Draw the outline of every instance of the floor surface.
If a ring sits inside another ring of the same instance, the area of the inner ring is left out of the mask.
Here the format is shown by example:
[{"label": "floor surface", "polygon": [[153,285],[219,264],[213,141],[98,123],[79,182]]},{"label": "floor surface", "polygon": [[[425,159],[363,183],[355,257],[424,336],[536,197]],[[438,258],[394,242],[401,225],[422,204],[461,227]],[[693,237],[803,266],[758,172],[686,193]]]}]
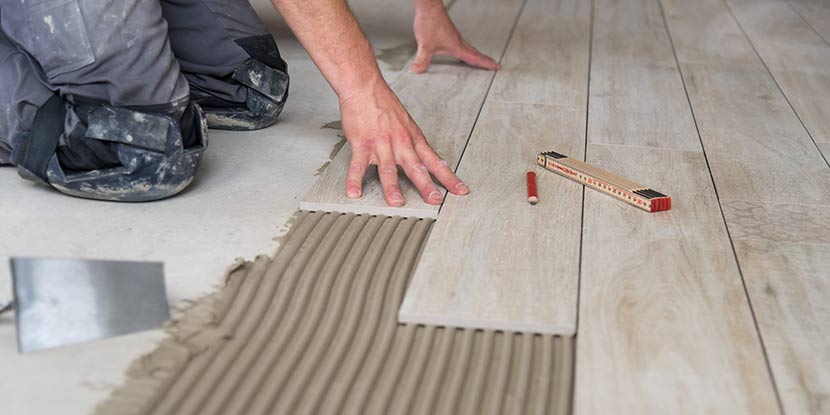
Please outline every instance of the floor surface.
[{"label": "floor surface", "polygon": [[[489,48],[504,42],[502,73],[466,73],[456,65],[437,65],[422,85],[445,86],[443,93],[423,94],[415,78],[397,77],[413,50],[410,7],[380,7],[382,0],[350,1],[374,45],[385,74],[417,116],[476,183],[467,199],[447,196],[420,262],[435,270],[461,269],[437,286],[416,271],[410,310],[439,310],[442,324],[463,323],[485,304],[496,304],[476,327],[519,320],[577,333],[574,411],[579,414],[634,413],[830,413],[830,164],[830,2],[823,0],[531,0],[499,3],[506,21],[467,30]],[[180,306],[213,290],[233,258],[274,252],[285,225],[315,181],[315,173],[327,159],[340,131],[322,127],[338,119],[336,100],[299,45],[292,40],[274,12],[258,2],[289,63],[294,88],[280,124],[256,133],[213,133],[201,176],[186,194],[154,204],[113,204],[72,199],[19,180],[12,169],[0,169],[0,186],[11,196],[0,200],[0,259],[21,255],[165,260],[171,304]],[[157,331],[25,356],[15,354],[12,320],[0,319],[1,413],[87,413],[121,381],[128,363],[161,341]],[[567,153],[673,196],[672,210],[651,215],[557,177],[544,177],[540,203],[530,215],[545,215],[546,222],[516,219],[510,227],[488,214],[519,209],[523,171],[530,167],[505,138],[515,136],[527,154],[564,148]],[[552,244],[546,250],[565,259],[555,263],[556,284],[531,272],[532,258],[505,254],[528,234]],[[361,203],[344,203],[337,185],[311,196],[322,205],[360,212]],[[448,94],[452,81],[478,77],[474,90]],[[451,12],[464,22],[465,10],[488,19],[487,9],[464,6],[459,0]],[[0,300],[9,297],[8,272],[0,266]],[[504,170],[516,170],[516,181],[487,180]],[[476,269],[494,254],[511,260]],[[412,321],[436,314],[411,312]]]},{"label": "floor surface", "polygon": [[[238,257],[252,259],[259,254],[274,254],[301,197],[314,182],[319,168],[328,161],[333,147],[340,141],[339,130],[321,127],[340,118],[336,97],[298,42],[291,35],[266,1],[255,1],[255,7],[276,36],[281,51],[289,66],[292,83],[289,100],[277,125],[257,132],[210,131],[210,143],[195,183],[181,195],[168,200],[142,204],[117,204],[72,198],[20,179],[13,168],[0,168],[0,186],[6,196],[0,199],[0,264],[13,256],[41,256],[164,261],[169,301],[175,309],[216,289],[226,268]],[[0,397],[0,414],[87,414],[124,379],[124,371],[134,358],[153,349],[163,334],[158,330],[66,348],[25,355],[17,355],[13,317],[4,315],[0,320]],[[382,9],[374,1],[350,2],[381,59],[380,66],[387,80],[394,80],[407,60],[414,40],[411,33],[412,11],[409,7]],[[9,267],[0,265],[0,301],[12,298]]]},{"label": "floor surface", "polygon": [[409,279],[434,220],[425,219],[301,211],[273,260],[262,256],[233,270],[224,289],[190,308],[170,331],[170,338],[136,365],[127,384],[96,410],[100,415],[161,414],[323,414],[356,415],[419,414],[452,415],[508,414],[570,415],[573,382],[574,338],[539,334],[399,324],[396,314]]}]

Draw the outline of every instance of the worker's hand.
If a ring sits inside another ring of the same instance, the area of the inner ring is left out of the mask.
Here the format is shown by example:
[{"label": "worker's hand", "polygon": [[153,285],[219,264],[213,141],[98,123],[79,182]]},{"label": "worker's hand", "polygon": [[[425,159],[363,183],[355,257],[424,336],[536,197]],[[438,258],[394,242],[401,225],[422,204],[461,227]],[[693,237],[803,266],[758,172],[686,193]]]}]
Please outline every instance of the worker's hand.
[{"label": "worker's hand", "polygon": [[410,72],[422,73],[427,70],[433,55],[449,55],[457,58],[472,66],[492,70],[500,69],[501,67],[494,59],[482,53],[465,41],[451,20],[441,0],[416,0],[416,12],[414,24],[414,31],[418,47],[416,56],[410,67]]},{"label": "worker's hand", "polygon": [[398,183],[398,166],[402,167],[406,175],[417,188],[426,203],[436,205],[442,203],[442,196],[437,185],[433,182],[430,173],[446,188],[452,193],[462,195],[469,193],[469,189],[453,172],[445,161],[439,157],[429,144],[420,129],[385,82],[382,79],[341,100],[340,105],[343,130],[351,146],[352,156],[346,179],[346,193],[349,198],[359,198],[362,194],[362,181],[369,165],[377,165],[380,179],[387,204],[391,206],[403,206],[405,202]]}]

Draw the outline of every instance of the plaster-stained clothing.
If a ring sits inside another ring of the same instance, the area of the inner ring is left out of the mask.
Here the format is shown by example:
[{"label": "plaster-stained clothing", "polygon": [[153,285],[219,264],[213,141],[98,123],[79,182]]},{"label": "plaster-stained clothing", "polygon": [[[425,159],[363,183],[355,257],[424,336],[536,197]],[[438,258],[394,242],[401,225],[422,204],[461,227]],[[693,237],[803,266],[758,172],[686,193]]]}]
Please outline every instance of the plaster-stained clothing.
[{"label": "plaster-stained clothing", "polygon": [[[207,143],[206,123],[216,128],[255,129],[273,124],[281,111],[288,92],[288,74],[274,41],[246,0],[167,0],[162,2],[134,0],[0,0],[0,164],[15,164],[24,178],[42,181],[63,192],[88,198],[133,201],[153,200],[177,194],[192,181]],[[56,131],[54,141],[43,126],[54,120],[59,116],[63,126]],[[54,96],[59,96],[63,105],[55,105]]]}]

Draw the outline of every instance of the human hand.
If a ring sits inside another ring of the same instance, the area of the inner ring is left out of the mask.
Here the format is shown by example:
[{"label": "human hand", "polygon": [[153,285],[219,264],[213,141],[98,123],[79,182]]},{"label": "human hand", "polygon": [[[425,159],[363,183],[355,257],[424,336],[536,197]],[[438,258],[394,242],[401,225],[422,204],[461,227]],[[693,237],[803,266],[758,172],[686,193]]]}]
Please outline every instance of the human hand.
[{"label": "human hand", "polygon": [[434,205],[442,203],[442,194],[431,178],[430,173],[451,193],[459,195],[469,194],[469,189],[453,172],[446,161],[440,158],[428,143],[422,132],[386,83],[382,79],[341,100],[340,105],[343,130],[351,146],[352,156],[346,179],[346,193],[348,198],[359,198],[362,194],[363,179],[369,165],[377,165],[379,176],[387,204],[396,207],[406,204],[399,186],[397,166],[401,166],[406,175],[419,191],[424,202]]},{"label": "human hand", "polygon": [[502,69],[500,64],[490,57],[482,53],[465,41],[456,27],[451,20],[441,0],[416,0],[416,11],[414,25],[414,30],[418,48],[416,56],[410,67],[410,72],[424,73],[428,68],[433,55],[448,55],[459,59],[472,66],[492,70]]}]

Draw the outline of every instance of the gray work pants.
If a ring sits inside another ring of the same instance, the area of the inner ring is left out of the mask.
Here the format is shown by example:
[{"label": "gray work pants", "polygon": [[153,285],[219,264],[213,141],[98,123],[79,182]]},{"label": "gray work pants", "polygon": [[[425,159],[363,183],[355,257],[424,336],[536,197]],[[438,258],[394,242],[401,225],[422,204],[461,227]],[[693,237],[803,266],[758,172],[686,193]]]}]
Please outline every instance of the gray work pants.
[{"label": "gray work pants", "polygon": [[207,143],[206,127],[245,130],[260,128],[273,124],[283,108],[288,90],[287,68],[272,37],[246,0],[0,0],[0,164],[14,164],[23,177],[45,183],[67,194],[94,199],[129,201],[155,200],[177,194],[192,181]]}]

